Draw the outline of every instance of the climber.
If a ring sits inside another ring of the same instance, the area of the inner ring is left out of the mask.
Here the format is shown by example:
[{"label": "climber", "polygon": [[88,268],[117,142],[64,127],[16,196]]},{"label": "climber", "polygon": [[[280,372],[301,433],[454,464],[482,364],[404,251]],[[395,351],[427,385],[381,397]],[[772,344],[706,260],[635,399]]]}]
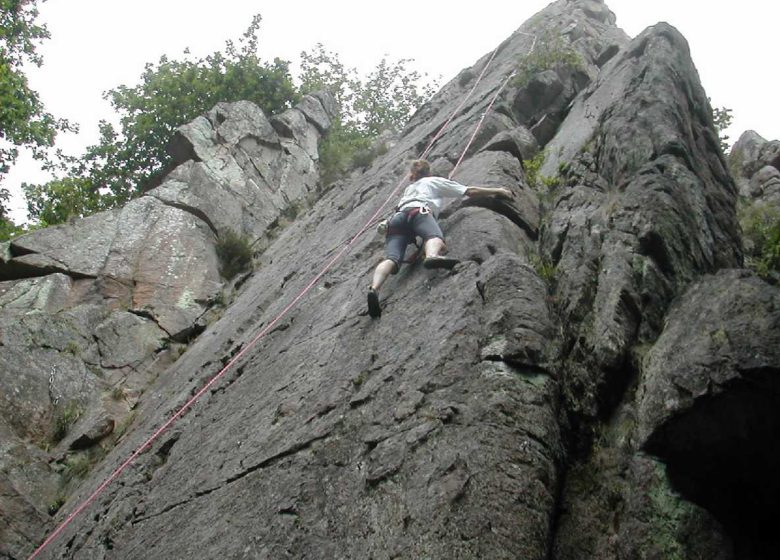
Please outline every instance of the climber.
[{"label": "climber", "polygon": [[381,314],[378,291],[389,275],[397,273],[403,260],[407,245],[413,242],[417,236],[422,237],[424,255],[423,266],[428,269],[450,269],[458,263],[457,259],[445,257],[446,248],[442,231],[436,220],[446,200],[463,196],[472,197],[495,196],[508,199],[512,196],[510,189],[499,187],[488,187],[466,186],[445,178],[432,176],[429,163],[424,160],[416,160],[412,162],[409,178],[411,183],[405,190],[392,217],[388,220],[385,243],[385,259],[376,267],[367,296],[369,316],[377,319]]}]

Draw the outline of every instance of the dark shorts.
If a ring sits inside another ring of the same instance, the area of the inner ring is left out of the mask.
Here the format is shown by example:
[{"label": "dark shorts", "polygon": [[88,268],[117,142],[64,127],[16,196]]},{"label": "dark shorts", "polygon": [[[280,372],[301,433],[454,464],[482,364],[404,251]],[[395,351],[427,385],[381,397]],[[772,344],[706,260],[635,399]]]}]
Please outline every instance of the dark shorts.
[{"label": "dark shorts", "polygon": [[432,238],[444,239],[443,232],[432,214],[417,213],[409,219],[406,212],[396,212],[389,221],[385,244],[385,256],[396,264],[396,269],[400,268],[405,254],[407,245],[414,242],[416,237],[421,237],[424,242]]}]

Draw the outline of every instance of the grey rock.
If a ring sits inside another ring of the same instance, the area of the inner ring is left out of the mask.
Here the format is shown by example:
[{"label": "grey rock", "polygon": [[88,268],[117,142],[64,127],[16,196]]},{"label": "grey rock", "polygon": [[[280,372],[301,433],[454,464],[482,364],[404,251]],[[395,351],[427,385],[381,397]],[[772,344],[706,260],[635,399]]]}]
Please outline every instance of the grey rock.
[{"label": "grey rock", "polygon": [[755,131],[748,130],[742,133],[731,149],[729,157],[732,161],[736,160],[741,172],[745,167],[749,168],[759,159],[761,147],[768,141]]},{"label": "grey rock", "polygon": [[[769,180],[767,167],[773,167],[780,170],[780,140],[767,141],[752,129],[744,132],[733,146],[728,158],[730,167],[740,190],[740,194],[748,199],[761,198],[764,193],[764,183]],[[776,189],[773,183],[768,190],[774,193]],[[772,194],[771,198],[776,198]]]},{"label": "grey rock", "polygon": [[330,112],[326,108],[319,97],[311,96],[307,96],[298,104],[297,108],[306,118],[310,122],[314,125],[319,133],[324,135],[328,130],[332,123],[332,119],[338,115],[338,111],[332,111],[331,103],[324,103],[329,106],[331,110]]},{"label": "grey rock", "polygon": [[14,239],[11,247],[19,256],[11,260],[6,266],[12,266],[17,261],[21,261],[32,256],[46,259],[42,264],[35,264],[46,272],[51,268],[56,268],[60,271],[71,276],[96,277],[100,272],[109,254],[118,223],[121,223],[121,210],[110,210],[76,221],[72,224],[64,224],[32,232]]},{"label": "grey rock", "polygon": [[44,538],[49,519],[47,508],[56,503],[59,489],[59,476],[49,467],[41,450],[19,438],[0,415],[0,487],[0,554],[10,558],[16,556],[19,550],[27,549],[31,540],[38,541]]},{"label": "grey rock", "polygon": [[[739,266],[742,259],[735,213],[736,190],[717,151],[716,138],[710,122],[707,98],[699,83],[684,39],[671,26],[660,24],[643,32],[611,61],[594,84],[577,99],[555,138],[549,143],[541,174],[561,176],[562,185],[555,190],[550,226],[542,235],[542,245],[556,267],[556,293],[565,324],[578,325],[568,337],[572,345],[565,392],[575,419],[599,416],[601,407],[613,407],[627,380],[622,376],[632,345],[656,337],[670,300],[700,275],[722,267]],[[655,79],[637,81],[637,75]],[[643,102],[651,96],[653,104]]]},{"label": "grey rock", "polygon": [[6,316],[15,313],[28,313],[39,311],[50,313],[55,313],[64,309],[67,305],[73,283],[71,278],[63,274],[54,274],[43,277],[25,280],[6,282],[0,282],[0,313]]},{"label": "grey rock", "polygon": [[163,341],[166,337],[166,333],[152,321],[130,313],[114,312],[106,320],[94,328],[93,335],[97,342],[101,358],[100,365],[104,368],[138,367],[145,360],[162,346]]},{"label": "grey rock", "polygon": [[603,23],[615,24],[616,20],[615,14],[610,10],[602,0],[585,0],[577,3],[576,8],[581,10],[589,17]]},{"label": "grey rock", "polygon": [[522,164],[508,152],[498,151],[486,151],[478,154],[464,163],[453,178],[465,185],[495,186],[509,188],[513,194],[513,200],[481,199],[465,200],[461,206],[476,205],[486,207],[503,215],[526,232],[533,239],[537,238],[541,217],[538,197],[524,182],[524,175]]},{"label": "grey rock", "polygon": [[[558,0],[503,42],[483,80],[461,106],[489,57],[466,69],[421,109],[369,166],[321,189],[315,146],[336,105],[322,96],[270,119],[246,104],[224,104],[182,130],[173,145],[179,167],[131,213],[180,219],[195,245],[206,247],[228,226],[259,237],[264,249],[253,272],[236,283],[233,303],[213,316],[180,356],[160,347],[161,319],[179,320],[171,307],[177,286],[144,284],[146,307],[126,278],[136,278],[139,259],[132,233],[123,229],[96,275],[68,273],[73,282],[67,306],[57,313],[16,314],[0,325],[0,366],[27,377],[18,409],[43,430],[54,407],[29,404],[48,397],[47,358],[98,373],[81,396],[89,407],[55,450],[64,453],[75,441],[109,450],[82,486],[75,487],[64,510],[71,511],[144,444],[131,466],[52,544],[51,555],[68,558],[198,557],[319,558],[625,558],[696,557],[729,560],[756,536],[723,516],[724,505],[704,498],[685,482],[709,470],[676,452],[675,437],[689,429],[684,409],[662,418],[651,415],[644,395],[665,393],[664,374],[641,366],[656,359],[680,325],[698,318],[671,302],[692,292],[733,310],[740,291],[748,303],[764,292],[741,272],[706,275],[742,263],[735,209],[737,191],[725,168],[707,101],[683,39],[673,28],[660,24],[629,42],[602,1]],[[452,271],[431,271],[405,264],[381,291],[382,318],[367,317],[364,292],[373,267],[382,257],[382,241],[368,226],[397,199],[409,162],[428,147],[434,170],[466,184],[508,186],[513,200],[475,199],[454,202],[440,216],[450,254],[461,260]],[[533,115],[512,107],[525,86],[507,82],[464,160],[455,168],[483,112],[531,46],[530,33],[563,33],[582,59],[582,68],[531,76],[546,99],[529,99]],[[745,304],[759,320],[744,350],[717,354],[723,361],[699,364],[705,377],[740,381],[716,367],[733,356],[757,356],[750,374],[763,381],[775,372],[761,356],[774,356],[774,310]],[[552,186],[540,192],[530,186],[521,161],[552,134],[543,172]],[[132,386],[133,428],[109,449],[121,427],[113,410],[131,403],[108,401],[105,390]],[[12,245],[11,260],[40,259],[39,271],[70,270],[75,259]],[[15,557],[30,554],[38,535],[31,530],[10,539]],[[750,395],[774,428],[770,399]],[[22,356],[34,352],[40,364],[21,372]],[[299,211],[295,221],[278,218],[290,203]],[[15,380],[2,380],[0,396],[13,394]],[[763,506],[780,496],[770,481]],[[188,268],[204,275],[213,265],[201,262]],[[28,437],[17,420],[11,437]],[[201,398],[186,411],[180,408],[197,393]],[[176,426],[159,431],[176,413]],[[752,557],[773,557],[753,548]],[[676,378],[671,390],[689,382]]]},{"label": "grey rock", "polygon": [[485,151],[502,151],[510,153],[520,160],[528,160],[533,158],[538,153],[539,149],[538,144],[534,136],[526,129],[520,126],[508,130],[500,132],[487,141],[482,150]]},{"label": "grey rock", "polygon": [[[60,476],[52,472],[45,453],[29,454],[36,445],[64,452],[113,445],[105,441],[151,381],[180,354],[163,348],[171,338],[186,338],[203,328],[203,318],[222,288],[215,248],[216,235],[231,229],[258,238],[293,204],[299,204],[318,187],[317,143],[333,118],[335,103],[331,96],[320,94],[304,99],[303,111],[294,108],[286,112],[294,126],[290,138],[280,138],[270,121],[251,103],[218,104],[212,111],[181,129],[170,148],[179,165],[156,189],[118,209],[22,236],[3,246],[0,280],[0,311],[0,421],[9,428],[0,435],[2,449],[28,449],[18,461],[25,461],[28,473],[40,473],[41,492],[2,471],[1,484],[12,484],[14,489],[3,490],[2,509],[15,517],[3,522],[2,550],[11,556],[30,553],[47,521],[46,509],[56,501]],[[22,440],[36,442],[19,447]]]},{"label": "grey rock", "polygon": [[774,447],[761,443],[776,432],[780,424],[776,403],[780,378],[780,290],[745,271],[734,270],[703,278],[689,289],[671,311],[665,329],[645,358],[638,413],[638,439],[645,449],[667,462],[671,479],[683,495],[711,511],[740,541],[739,548],[764,554],[773,549],[771,528],[774,524],[778,488],[774,474],[780,466],[780,456]]},{"label": "grey rock", "polygon": [[115,423],[114,419],[106,415],[102,415],[87,424],[86,427],[68,446],[70,450],[80,450],[87,449],[95,445],[112,433],[115,427]]},{"label": "grey rock", "polygon": [[761,198],[764,203],[776,204],[780,208],[780,170],[773,166],[767,165],[758,170],[749,180],[750,195],[754,198]]}]

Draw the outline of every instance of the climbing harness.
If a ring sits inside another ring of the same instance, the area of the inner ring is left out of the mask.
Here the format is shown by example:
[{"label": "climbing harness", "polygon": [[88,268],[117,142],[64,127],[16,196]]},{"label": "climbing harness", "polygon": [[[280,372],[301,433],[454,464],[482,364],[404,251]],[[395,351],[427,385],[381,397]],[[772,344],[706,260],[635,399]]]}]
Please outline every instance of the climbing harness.
[{"label": "climbing harness", "polygon": [[[207,382],[125,460],[84,500],[70,513],[27,559],[33,560],[61,534],[79,514],[92,504],[103,491],[131,464],[144,452],[187,411],[251,349],[255,346],[260,339],[273,330],[276,326],[345,254],[350,251],[358,239],[369,229],[375,226],[384,209],[395,196],[405,182],[403,177],[384,201],[351,239],[324,266],[298,294],[248,343],[216,374]],[[499,47],[495,48],[472,88],[431,140],[419,159],[424,159],[449,125],[471,96],[498,52]],[[511,78],[511,75],[501,86],[492,99],[449,177],[454,174],[474,139],[486,116],[500,93]]]}]

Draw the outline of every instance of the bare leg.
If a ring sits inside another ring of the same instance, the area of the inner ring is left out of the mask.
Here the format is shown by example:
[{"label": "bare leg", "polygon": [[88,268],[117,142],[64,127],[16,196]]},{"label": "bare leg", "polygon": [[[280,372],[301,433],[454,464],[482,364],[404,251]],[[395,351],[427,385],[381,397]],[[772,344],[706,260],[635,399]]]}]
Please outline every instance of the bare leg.
[{"label": "bare leg", "polygon": [[445,244],[443,240],[439,238],[434,237],[427,240],[424,245],[425,257],[436,257],[441,255],[445,250]]},{"label": "bare leg", "polygon": [[371,287],[373,290],[378,291],[389,276],[391,274],[396,270],[396,266],[395,262],[389,259],[385,259],[377,266],[374,272]]}]

